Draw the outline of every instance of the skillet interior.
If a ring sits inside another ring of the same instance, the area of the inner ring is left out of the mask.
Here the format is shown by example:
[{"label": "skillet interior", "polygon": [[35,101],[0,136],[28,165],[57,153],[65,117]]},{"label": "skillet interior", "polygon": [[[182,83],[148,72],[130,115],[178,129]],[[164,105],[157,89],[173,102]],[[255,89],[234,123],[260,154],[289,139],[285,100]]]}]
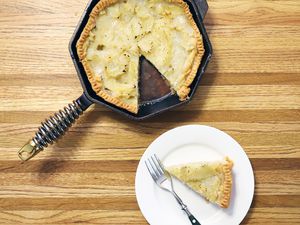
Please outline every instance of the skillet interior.
[{"label": "skillet interior", "polygon": [[[212,54],[212,48],[203,23],[202,19],[201,14],[198,8],[200,4],[196,5],[199,0],[193,1],[195,0],[186,1],[189,6],[194,19],[202,35],[204,44],[205,52],[200,65],[198,71],[194,80],[190,87],[191,89],[188,99],[184,101],[180,101],[177,95],[171,94],[163,95],[161,98],[150,101],[145,101],[140,105],[138,114],[134,114],[127,111],[107,102],[97,95],[93,90],[87,78],[87,76],[77,54],[76,48],[76,44],[80,36],[80,35],[88,20],[90,13],[99,0],[91,0],[84,12],[82,17],[75,31],[73,36],[70,41],[69,50],[79,78],[87,98],[94,103],[106,106],[114,111],[126,116],[132,119],[136,120],[140,120],[148,118],[175,107],[189,102],[194,95],[201,78],[210,59]],[[143,73],[143,67],[139,70]],[[142,92],[144,90],[139,90]]]}]

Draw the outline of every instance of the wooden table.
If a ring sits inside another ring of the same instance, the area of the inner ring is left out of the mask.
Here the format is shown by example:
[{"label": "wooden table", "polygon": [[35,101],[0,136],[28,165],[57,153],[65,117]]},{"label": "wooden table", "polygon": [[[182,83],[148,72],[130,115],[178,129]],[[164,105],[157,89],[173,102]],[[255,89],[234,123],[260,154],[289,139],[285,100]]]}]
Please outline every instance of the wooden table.
[{"label": "wooden table", "polygon": [[0,158],[0,224],[131,224],[142,225],[147,223],[140,212],[135,198],[134,183],[136,167],[146,147],[158,136],[169,129],[186,124],[203,124],[216,127],[232,135],[244,148],[250,158],[255,171],[256,185],[254,200],[250,212],[242,224],[283,224],[296,225],[300,224],[300,11],[300,1],[296,0],[213,0],[209,1],[210,9],[205,22],[214,50],[214,56],[193,100],[190,104],[144,122],[133,122],[100,106],[91,107],[63,139],[25,164],[21,164],[15,152],[33,135],[40,122],[80,95],[82,90],[68,51],[68,42],[87,2],[75,0],[62,1],[58,0],[41,1],[37,0],[0,0]]}]

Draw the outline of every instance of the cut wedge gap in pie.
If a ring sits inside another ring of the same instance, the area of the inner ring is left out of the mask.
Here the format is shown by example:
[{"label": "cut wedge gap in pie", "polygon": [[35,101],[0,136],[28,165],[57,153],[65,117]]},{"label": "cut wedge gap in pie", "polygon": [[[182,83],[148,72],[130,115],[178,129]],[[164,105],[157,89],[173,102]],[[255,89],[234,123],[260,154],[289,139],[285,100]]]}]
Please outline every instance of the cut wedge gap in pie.
[{"label": "cut wedge gap in pie", "polygon": [[145,57],[141,57],[140,60],[139,93],[139,98],[140,104],[147,104],[148,102],[152,102],[156,100],[160,100],[164,98],[172,93],[172,90],[170,89],[170,85],[168,82],[160,73]]},{"label": "cut wedge gap in pie", "polygon": [[90,13],[90,17],[80,36],[76,46],[79,57],[94,91],[101,97],[108,102],[134,113],[138,113],[139,101],[139,58],[143,56],[155,66],[158,70],[166,79],[174,91],[182,101],[187,99],[190,91],[189,87],[194,80],[204,52],[202,37],[189,9],[188,5],[182,0],[100,0]]},{"label": "cut wedge gap in pie", "polygon": [[209,201],[218,205],[224,208],[228,208],[230,203],[231,192],[232,186],[232,171],[233,163],[228,157],[223,161],[212,162],[202,163],[193,163],[175,166],[170,167],[166,168],[168,172],[191,189],[202,196]]}]

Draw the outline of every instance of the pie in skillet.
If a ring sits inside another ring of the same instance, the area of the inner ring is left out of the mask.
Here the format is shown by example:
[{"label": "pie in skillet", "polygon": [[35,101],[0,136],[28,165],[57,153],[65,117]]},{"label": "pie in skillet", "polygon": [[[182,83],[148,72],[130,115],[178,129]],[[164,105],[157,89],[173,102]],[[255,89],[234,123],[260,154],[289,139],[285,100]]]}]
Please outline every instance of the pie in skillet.
[{"label": "pie in skillet", "polygon": [[155,66],[161,74],[168,82],[172,90],[179,96],[180,100],[186,99],[190,91],[189,87],[194,79],[204,52],[202,37],[189,10],[188,5],[182,0],[100,0],[93,9],[89,19],[77,43],[77,52],[86,72],[93,89],[98,95],[108,102],[134,113],[138,113],[139,89],[139,60],[142,55]]},{"label": "pie in skillet", "polygon": [[182,165],[177,166],[173,166],[167,169],[171,175],[175,176],[179,180],[185,184],[194,191],[198,193],[209,201],[218,205],[226,209],[229,206],[231,193],[232,181],[232,171],[233,163],[228,157],[223,161],[219,162],[197,163],[193,163]]}]

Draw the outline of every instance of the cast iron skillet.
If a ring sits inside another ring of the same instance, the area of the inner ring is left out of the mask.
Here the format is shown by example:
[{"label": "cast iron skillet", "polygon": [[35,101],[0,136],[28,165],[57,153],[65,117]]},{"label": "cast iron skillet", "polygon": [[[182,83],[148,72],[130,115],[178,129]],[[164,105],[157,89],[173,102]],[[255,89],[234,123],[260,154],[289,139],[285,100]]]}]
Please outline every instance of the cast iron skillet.
[{"label": "cast iron skillet", "polygon": [[[187,100],[183,101],[180,101],[177,95],[170,93],[167,94],[162,92],[161,96],[157,90],[158,95],[144,101],[140,102],[139,112],[136,114],[130,113],[130,112],[107,102],[100,97],[96,95],[92,88],[82,65],[78,57],[76,49],[76,44],[84,27],[88,20],[90,13],[99,0],[91,0],[88,4],[78,25],[70,41],[69,48],[70,53],[83,89],[83,94],[76,100],[43,122],[33,138],[26,143],[19,151],[18,154],[21,160],[25,161],[31,158],[50,144],[51,144],[66,132],[67,130],[83,112],[91,105],[95,103],[105,106],[116,112],[134,120],[142,120],[156,115],[170,109],[183,104],[189,102],[195,93],[200,80],[210,60],[212,53],[212,48],[207,34],[203,24],[203,20],[208,8],[206,0],[185,0],[188,4],[194,19],[202,35],[204,44],[205,52],[195,78],[190,87],[191,89]],[[143,95],[143,90],[140,90],[140,95]],[[151,83],[146,83],[147,85]]]}]

